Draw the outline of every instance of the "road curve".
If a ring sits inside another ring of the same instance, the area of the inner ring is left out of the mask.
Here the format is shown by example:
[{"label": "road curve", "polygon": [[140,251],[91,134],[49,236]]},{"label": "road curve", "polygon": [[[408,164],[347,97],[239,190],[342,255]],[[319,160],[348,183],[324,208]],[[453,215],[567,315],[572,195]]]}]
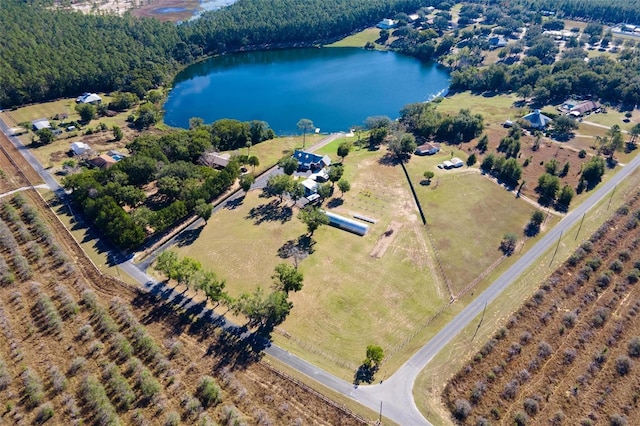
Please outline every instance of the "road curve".
[{"label": "road curve", "polygon": [[[595,190],[592,195],[579,206],[568,214],[482,293],[480,294],[394,373],[386,380],[380,384],[357,387],[274,345],[267,346],[263,351],[328,387],[349,397],[375,411],[381,409],[384,416],[402,425],[427,425],[431,424],[420,414],[413,398],[413,386],[418,375],[436,354],[472,321],[480,314],[485,305],[493,301],[560,238],[569,229],[640,165],[640,156],[637,156],[608,181]],[[35,158],[20,142],[16,137],[9,136],[7,125],[0,119],[0,128],[50,187],[50,188],[63,197],[64,193],[53,177],[39,163]],[[144,270],[148,266],[147,262],[141,267],[117,253],[115,257],[122,260],[118,265],[146,288],[152,286],[156,283]],[[312,148],[316,149],[333,141],[342,134],[332,134]],[[159,250],[165,249],[164,244]]]}]

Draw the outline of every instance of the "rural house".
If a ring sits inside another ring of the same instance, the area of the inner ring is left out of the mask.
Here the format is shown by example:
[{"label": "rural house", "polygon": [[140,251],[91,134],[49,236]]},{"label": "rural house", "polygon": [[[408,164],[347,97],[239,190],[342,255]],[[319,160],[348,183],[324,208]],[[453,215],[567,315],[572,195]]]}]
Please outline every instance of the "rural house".
[{"label": "rural house", "polygon": [[71,149],[74,155],[83,155],[89,151],[91,149],[89,145],[83,142],[77,141],[79,142],[73,142],[71,145]]},{"label": "rural house", "polygon": [[530,127],[536,129],[544,129],[549,123],[553,121],[552,119],[543,114],[542,114],[540,110],[536,110],[528,114],[522,118],[530,123]]},{"label": "rural house", "polygon": [[229,164],[230,158],[230,154],[227,153],[223,154],[216,152],[206,152],[202,154],[199,160],[200,163],[207,166],[217,169],[223,169]]},{"label": "rural house", "polygon": [[111,167],[117,163],[116,159],[115,159],[109,155],[105,154],[103,154],[99,156],[92,159],[88,161],[88,163],[97,168],[103,169],[107,169]]},{"label": "rural house", "polygon": [[377,28],[382,29],[390,29],[395,28],[396,24],[397,23],[393,20],[388,18],[385,18],[377,24]]},{"label": "rural house", "polygon": [[415,154],[420,155],[431,155],[435,154],[440,151],[440,145],[437,143],[425,143],[425,144],[418,146],[415,151]]},{"label": "rural house", "polygon": [[100,96],[94,93],[86,93],[88,92],[84,93],[76,99],[77,104],[78,103],[91,104],[97,104],[101,102],[102,100]]},{"label": "rural house", "polygon": [[51,129],[51,125],[49,121],[45,118],[43,118],[36,120],[32,121],[32,124],[34,131],[38,131],[46,128]]},{"label": "rural house", "polygon": [[294,158],[298,161],[298,169],[303,171],[310,170],[319,170],[332,164],[330,157],[326,155],[322,156],[315,154],[299,150],[295,150],[292,156]]}]

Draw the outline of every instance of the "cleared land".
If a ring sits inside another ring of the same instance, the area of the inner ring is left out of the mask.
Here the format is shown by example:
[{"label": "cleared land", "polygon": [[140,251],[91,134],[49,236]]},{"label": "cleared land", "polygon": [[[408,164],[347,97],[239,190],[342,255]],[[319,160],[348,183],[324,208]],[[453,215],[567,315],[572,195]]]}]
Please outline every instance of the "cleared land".
[{"label": "cleared land", "polygon": [[[640,335],[637,276],[638,256],[637,243],[640,231],[636,225],[640,194],[636,195],[608,221],[549,278],[545,280],[534,294],[483,347],[473,360],[452,379],[444,393],[445,404],[457,414],[459,423],[475,424],[478,417],[499,421],[513,422],[516,418],[524,418],[537,423],[557,422],[571,424],[582,421],[605,422],[618,417],[638,419],[636,360],[637,356],[632,341]],[[457,400],[458,407],[468,407],[470,411],[455,409]]]}]

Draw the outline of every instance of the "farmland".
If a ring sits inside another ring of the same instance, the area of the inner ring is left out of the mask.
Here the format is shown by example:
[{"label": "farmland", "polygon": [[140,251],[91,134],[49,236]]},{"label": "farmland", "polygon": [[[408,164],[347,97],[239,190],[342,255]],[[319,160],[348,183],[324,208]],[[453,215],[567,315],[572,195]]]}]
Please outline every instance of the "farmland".
[{"label": "farmland", "polygon": [[639,234],[637,223],[640,194],[636,194],[561,266],[506,323],[449,383],[444,393],[444,401],[460,423],[475,424],[480,417],[492,421],[532,421],[536,423],[561,423],[566,419],[593,423],[621,421],[638,418],[635,343],[640,331],[637,319],[639,304],[637,278],[638,271],[637,246]]},{"label": "farmland", "polygon": [[[85,255],[37,192],[28,189],[0,198],[0,385],[0,402],[5,408],[3,420],[13,424],[51,423],[94,424],[233,424],[239,422],[250,424],[276,423],[281,424],[358,424],[362,423],[343,409],[259,361],[259,354],[238,339],[207,321],[198,321],[193,312],[186,312],[147,293],[101,274]],[[4,176],[0,178],[3,191],[27,185],[26,179],[2,157]]]}]

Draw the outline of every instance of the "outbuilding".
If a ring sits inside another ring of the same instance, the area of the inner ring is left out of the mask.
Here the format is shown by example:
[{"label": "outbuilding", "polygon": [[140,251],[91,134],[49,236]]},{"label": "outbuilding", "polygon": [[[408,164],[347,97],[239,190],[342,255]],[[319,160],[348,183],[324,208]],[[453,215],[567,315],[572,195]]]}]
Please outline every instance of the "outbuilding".
[{"label": "outbuilding", "polygon": [[101,102],[102,100],[100,96],[94,93],[88,93],[86,92],[79,96],[76,100],[77,103],[92,104],[97,104]]},{"label": "outbuilding", "polygon": [[79,141],[77,142],[73,142],[71,145],[71,150],[73,151],[74,155],[82,155],[86,153],[91,149],[89,145],[83,142]]},{"label": "outbuilding", "polygon": [[344,217],[331,212],[323,211],[329,218],[329,223],[334,226],[339,228],[356,234],[361,236],[365,235],[368,231],[369,226],[368,225],[349,218]]},{"label": "outbuilding", "polygon": [[451,159],[451,162],[454,168],[459,168],[463,166],[464,164],[464,162],[460,159],[456,157],[455,157]]},{"label": "outbuilding", "polygon": [[388,18],[385,18],[377,24],[377,28],[382,29],[390,29],[395,28],[396,24],[396,21],[393,20]]},{"label": "outbuilding", "polygon": [[46,128],[51,129],[52,127],[49,121],[46,118],[43,118],[32,121],[32,125],[35,132],[36,131],[42,130]]}]

